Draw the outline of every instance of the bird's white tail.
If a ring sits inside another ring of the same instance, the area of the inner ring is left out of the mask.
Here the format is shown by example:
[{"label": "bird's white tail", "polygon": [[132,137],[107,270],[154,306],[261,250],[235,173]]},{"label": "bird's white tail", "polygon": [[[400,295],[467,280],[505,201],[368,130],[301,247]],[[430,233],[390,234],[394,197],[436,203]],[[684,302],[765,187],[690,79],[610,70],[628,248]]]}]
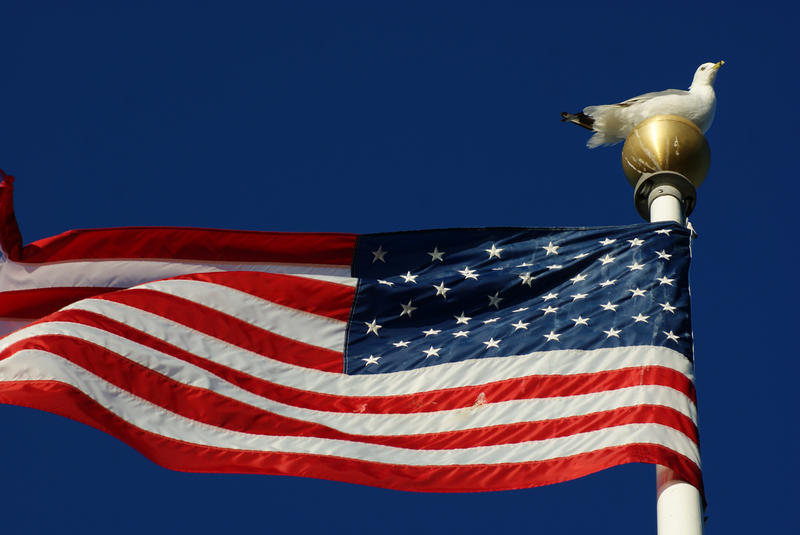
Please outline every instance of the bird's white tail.
[{"label": "bird's white tail", "polygon": [[617,114],[613,113],[614,108],[619,109],[619,106],[613,105],[601,105],[597,106],[590,106],[584,109],[584,113],[590,116],[594,121],[595,134],[587,141],[587,147],[594,148],[604,145],[613,145],[623,141],[625,137],[624,130],[624,126],[621,122],[621,117]]}]

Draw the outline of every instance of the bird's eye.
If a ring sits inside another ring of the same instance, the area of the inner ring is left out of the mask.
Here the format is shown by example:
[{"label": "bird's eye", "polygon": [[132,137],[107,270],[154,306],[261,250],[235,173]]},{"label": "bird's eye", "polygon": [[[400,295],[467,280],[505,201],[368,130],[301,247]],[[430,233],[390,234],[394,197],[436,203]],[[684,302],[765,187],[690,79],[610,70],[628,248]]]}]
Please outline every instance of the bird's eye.
[{"label": "bird's eye", "polygon": [[707,68],[704,66],[700,68],[700,70],[704,70]]}]

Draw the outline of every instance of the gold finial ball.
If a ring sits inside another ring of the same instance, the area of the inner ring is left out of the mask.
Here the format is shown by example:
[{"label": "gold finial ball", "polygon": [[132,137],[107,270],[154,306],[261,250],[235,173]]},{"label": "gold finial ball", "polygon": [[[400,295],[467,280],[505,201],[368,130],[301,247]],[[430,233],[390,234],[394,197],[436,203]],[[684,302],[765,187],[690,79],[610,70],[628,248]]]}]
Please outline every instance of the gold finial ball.
[{"label": "gold finial ball", "polygon": [[685,176],[696,188],[702,183],[708,172],[710,164],[710,149],[707,141],[698,127],[688,119],[674,115],[657,115],[647,119],[635,127],[626,139],[622,152],[622,166],[628,180],[635,188],[642,174],[663,171],[673,171]]}]

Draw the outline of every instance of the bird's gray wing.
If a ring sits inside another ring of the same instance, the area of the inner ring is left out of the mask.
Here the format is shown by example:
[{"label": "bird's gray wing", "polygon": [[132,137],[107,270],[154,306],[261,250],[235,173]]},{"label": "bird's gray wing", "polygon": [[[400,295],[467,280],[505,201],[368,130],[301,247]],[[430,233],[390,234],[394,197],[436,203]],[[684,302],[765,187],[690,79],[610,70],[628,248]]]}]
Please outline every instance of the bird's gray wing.
[{"label": "bird's gray wing", "polygon": [[615,106],[623,107],[628,107],[632,105],[647,101],[657,97],[669,95],[687,95],[689,91],[673,89],[668,89],[668,90],[646,93],[619,103],[615,104]]}]

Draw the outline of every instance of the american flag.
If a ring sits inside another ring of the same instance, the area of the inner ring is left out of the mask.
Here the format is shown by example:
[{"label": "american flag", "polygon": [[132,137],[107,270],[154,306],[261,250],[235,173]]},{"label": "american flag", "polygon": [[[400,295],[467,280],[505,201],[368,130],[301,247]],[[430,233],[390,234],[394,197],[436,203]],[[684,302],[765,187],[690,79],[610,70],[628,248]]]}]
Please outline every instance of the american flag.
[{"label": "american flag", "polygon": [[[190,229],[134,228],[75,231],[22,247],[10,200],[10,182],[0,196],[0,241],[6,254],[0,265],[0,314],[12,328],[36,320],[0,339],[0,401],[59,413],[111,433],[165,467],[178,470],[296,475],[418,491],[480,491],[530,487],[568,480],[625,462],[665,464],[700,489],[701,481],[697,436],[688,286],[689,232],[676,225],[651,224],[587,229],[457,229],[359,235],[267,233]],[[36,315],[67,305],[41,318]]]}]

